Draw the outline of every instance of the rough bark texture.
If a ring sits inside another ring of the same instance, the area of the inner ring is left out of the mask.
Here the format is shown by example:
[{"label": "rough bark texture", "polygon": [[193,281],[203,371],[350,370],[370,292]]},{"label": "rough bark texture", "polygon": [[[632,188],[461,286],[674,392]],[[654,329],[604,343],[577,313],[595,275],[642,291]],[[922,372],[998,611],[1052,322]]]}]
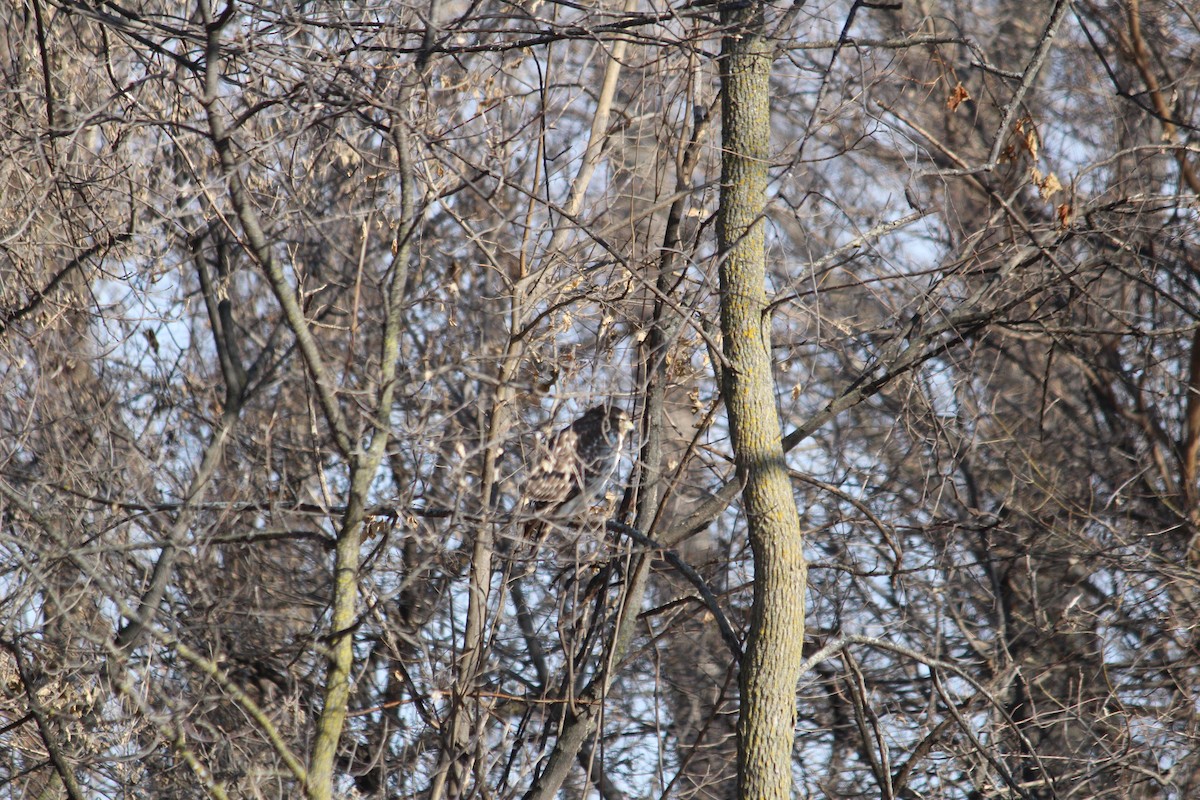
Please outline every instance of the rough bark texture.
[{"label": "rough bark texture", "polygon": [[722,332],[728,367],[725,371],[724,391],[755,567],[752,619],[740,678],[741,708],[738,730],[739,797],[746,798],[786,798],[791,796],[791,757],[795,719],[795,689],[801,662],[806,574],[799,523],[782,448],[766,322],[764,226],[761,217],[765,202],[770,145],[769,82],[771,56],[769,43],[761,36],[762,14],[758,5],[746,11],[725,14],[729,30],[723,42],[722,77],[723,157],[718,235],[723,258],[720,274]]}]

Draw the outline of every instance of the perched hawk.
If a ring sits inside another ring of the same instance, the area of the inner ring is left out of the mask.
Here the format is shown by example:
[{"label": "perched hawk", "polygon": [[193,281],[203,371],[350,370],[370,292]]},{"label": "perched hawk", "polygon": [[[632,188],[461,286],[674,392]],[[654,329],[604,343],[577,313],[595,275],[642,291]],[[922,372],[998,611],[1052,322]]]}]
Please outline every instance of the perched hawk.
[{"label": "perched hawk", "polygon": [[530,464],[528,476],[524,484],[524,497],[533,509],[561,518],[576,515],[600,497],[614,474],[619,463],[625,437],[634,426],[629,416],[621,407],[596,406],[539,446]]}]

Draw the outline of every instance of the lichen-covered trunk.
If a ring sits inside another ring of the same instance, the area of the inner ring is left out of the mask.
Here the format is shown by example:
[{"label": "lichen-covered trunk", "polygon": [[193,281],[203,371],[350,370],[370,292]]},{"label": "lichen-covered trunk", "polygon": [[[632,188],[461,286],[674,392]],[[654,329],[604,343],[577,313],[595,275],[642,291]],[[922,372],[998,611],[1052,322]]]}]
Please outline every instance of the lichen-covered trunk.
[{"label": "lichen-covered trunk", "polygon": [[783,452],[776,406],[766,317],[764,211],[770,154],[769,79],[772,49],[762,34],[761,4],[726,12],[721,67],[722,90],[723,158],[718,234],[723,261],[720,268],[721,318],[726,366],[723,386],[754,561],[755,579],[751,625],[740,675],[741,708],[738,726],[739,797],[788,799],[792,794],[791,759],[795,721],[795,690],[802,654],[806,573],[799,522]]}]

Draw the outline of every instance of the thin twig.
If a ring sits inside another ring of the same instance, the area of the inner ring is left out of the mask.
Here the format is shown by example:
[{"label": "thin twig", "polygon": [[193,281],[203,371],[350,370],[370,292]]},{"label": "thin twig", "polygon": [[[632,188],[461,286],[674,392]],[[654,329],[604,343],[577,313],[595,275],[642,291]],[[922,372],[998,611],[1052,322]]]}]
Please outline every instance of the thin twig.
[{"label": "thin twig", "polygon": [[627,536],[642,545],[661,552],[668,562],[697,589],[705,605],[713,615],[723,640],[737,663],[741,663],[743,652],[741,643],[720,606],[715,596],[702,577],[673,550],[652,539],[637,529],[614,520],[610,520],[605,524],[608,529]]}]

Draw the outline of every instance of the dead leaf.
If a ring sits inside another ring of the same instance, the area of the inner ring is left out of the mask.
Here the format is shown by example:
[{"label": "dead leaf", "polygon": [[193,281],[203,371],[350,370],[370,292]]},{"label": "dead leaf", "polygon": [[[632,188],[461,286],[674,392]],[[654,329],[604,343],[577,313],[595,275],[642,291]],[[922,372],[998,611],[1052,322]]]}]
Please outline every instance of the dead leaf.
[{"label": "dead leaf", "polygon": [[1054,173],[1051,173],[1037,181],[1039,192],[1042,199],[1047,200],[1063,188],[1061,184]]},{"label": "dead leaf", "polygon": [[1033,161],[1037,160],[1040,147],[1040,139],[1034,127],[1030,124],[1029,128],[1025,133],[1023,143],[1030,156]]},{"label": "dead leaf", "polygon": [[949,96],[946,102],[947,108],[952,112],[956,111],[959,106],[965,101],[971,99],[969,94],[963,85],[959,81]]}]

